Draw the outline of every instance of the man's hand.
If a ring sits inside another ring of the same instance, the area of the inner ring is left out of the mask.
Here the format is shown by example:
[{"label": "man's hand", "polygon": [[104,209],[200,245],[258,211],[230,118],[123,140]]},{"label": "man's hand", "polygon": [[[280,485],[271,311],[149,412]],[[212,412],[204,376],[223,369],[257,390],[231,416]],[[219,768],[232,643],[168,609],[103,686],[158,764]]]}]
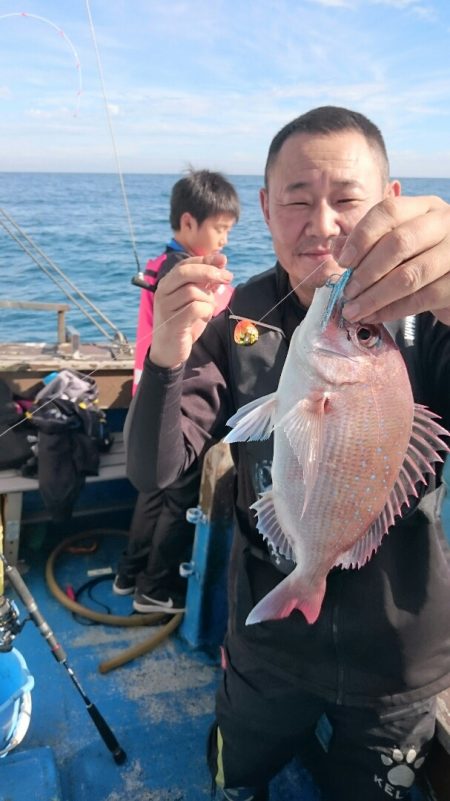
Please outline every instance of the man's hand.
[{"label": "man's hand", "polygon": [[234,276],[225,267],[227,259],[223,254],[214,254],[206,257],[191,257],[180,262],[161,280],[155,293],[153,337],[150,354],[151,361],[158,366],[173,368],[186,361],[190,354],[193,344],[200,336],[213,315],[215,304],[214,292],[223,284],[229,284]]},{"label": "man's hand", "polygon": [[343,314],[349,321],[385,322],[430,310],[444,323],[450,325],[450,206],[437,196],[423,197],[399,197],[385,199],[369,211],[353,230],[339,259],[340,266],[355,268],[354,273],[344,293],[349,302],[344,305]]}]

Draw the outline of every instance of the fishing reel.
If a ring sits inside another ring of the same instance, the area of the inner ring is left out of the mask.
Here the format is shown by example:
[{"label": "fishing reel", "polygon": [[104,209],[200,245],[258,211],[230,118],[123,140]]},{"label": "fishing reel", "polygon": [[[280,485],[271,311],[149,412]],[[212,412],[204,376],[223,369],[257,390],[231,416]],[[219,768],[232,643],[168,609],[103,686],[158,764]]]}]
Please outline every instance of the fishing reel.
[{"label": "fishing reel", "polygon": [[19,623],[19,612],[16,604],[5,597],[0,595],[0,652],[7,652],[11,650],[13,641],[17,635],[22,629],[26,621]]},{"label": "fishing reel", "polygon": [[150,285],[148,281],[145,278],[145,273],[141,271],[134,275],[131,279],[131,283],[135,286],[151,291],[154,291],[154,287]]}]

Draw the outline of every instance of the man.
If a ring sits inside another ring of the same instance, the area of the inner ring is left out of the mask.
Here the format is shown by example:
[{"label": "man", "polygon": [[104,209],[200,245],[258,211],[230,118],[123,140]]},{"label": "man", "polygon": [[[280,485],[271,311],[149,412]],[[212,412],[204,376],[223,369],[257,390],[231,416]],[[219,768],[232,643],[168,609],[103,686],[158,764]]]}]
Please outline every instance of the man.
[{"label": "man", "polygon": [[[397,338],[407,364],[416,400],[433,408],[450,428],[450,206],[435,197],[401,198],[399,181],[390,181],[386,149],[380,131],[365,116],[342,108],[326,107],[310,111],[281,129],[270,145],[261,197],[262,210],[273,239],[278,264],[235,290],[232,305],[234,315],[264,321],[257,344],[243,348],[233,342],[234,321],[227,312],[211,322],[214,288],[231,280],[222,256],[184,261],[159,285],[155,305],[155,334],[138,393],[128,421],[129,476],[140,490],[170,483],[226,433],[226,421],[244,403],[276,390],[292,332],[303,318],[316,288],[345,267],[354,267],[343,314],[350,320],[387,321],[418,314],[406,333],[400,324]],[[225,652],[226,671],[217,698],[217,724],[210,735],[209,765],[225,799],[265,800],[270,779],[302,748],[320,721],[321,739],[327,752],[326,771],[318,778],[325,801],[380,801],[387,798],[406,799],[434,733],[435,694],[450,684],[450,570],[435,529],[419,508],[397,523],[371,561],[360,570],[334,570],[329,574],[323,607],[316,623],[310,626],[297,610],[285,619],[245,627],[246,615],[293,567],[267,553],[249,507],[265,487],[272,454],[270,441],[241,443],[232,446],[237,472],[235,508],[236,529],[230,568],[230,613]],[[148,396],[152,398],[152,417],[147,412]]]}]

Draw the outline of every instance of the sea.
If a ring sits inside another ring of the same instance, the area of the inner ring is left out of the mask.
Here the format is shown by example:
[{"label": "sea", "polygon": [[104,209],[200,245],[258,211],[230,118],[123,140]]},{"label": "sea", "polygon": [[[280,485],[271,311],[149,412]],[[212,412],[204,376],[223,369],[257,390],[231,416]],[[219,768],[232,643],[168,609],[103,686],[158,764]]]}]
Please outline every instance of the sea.
[{"label": "sea", "polygon": [[[140,290],[131,283],[132,276],[145,268],[146,259],[160,255],[171,234],[168,219],[170,191],[178,175],[134,174],[121,177],[115,174],[33,173],[0,173],[0,230],[1,300],[32,301],[69,304],[67,323],[77,329],[84,341],[104,340],[105,329],[110,337],[115,331],[95,314],[77,294],[74,287],[84,294],[120,332],[132,341],[135,335]],[[235,284],[273,265],[274,257],[270,236],[263,220],[259,200],[262,176],[229,176],[239,194],[241,205],[241,218],[230,234],[226,253]],[[0,314],[0,341],[54,342],[56,338],[56,315],[47,311],[32,312],[1,308]],[[450,179],[404,178],[402,182],[403,193],[410,195],[439,195],[450,203]],[[100,324],[100,328],[79,309],[76,302],[89,310],[89,314]]]}]

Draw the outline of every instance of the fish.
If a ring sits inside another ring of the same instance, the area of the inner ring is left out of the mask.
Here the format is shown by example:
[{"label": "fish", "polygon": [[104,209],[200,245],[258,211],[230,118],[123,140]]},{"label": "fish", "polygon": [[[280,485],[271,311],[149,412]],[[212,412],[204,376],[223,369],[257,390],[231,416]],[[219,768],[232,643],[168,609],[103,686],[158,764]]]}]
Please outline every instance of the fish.
[{"label": "fish", "polygon": [[352,271],[346,271],[341,277],[317,289],[304,319],[294,331],[276,391],[244,405],[227,421],[232,430],[224,437],[225,442],[266,440],[273,434],[272,484],[250,507],[257,515],[257,528],[272,552],[294,562],[295,568],[251,610],[246,625],[287,617],[297,608],[311,625],[318,619],[324,598],[328,573],[334,568],[361,569],[377,551],[389,529],[418,495],[418,485],[435,472],[435,464],[443,461],[441,453],[450,450],[443,438],[449,434],[438,422],[440,417],[423,405],[415,403],[404,358],[384,324],[349,323],[343,316],[343,291]]}]

